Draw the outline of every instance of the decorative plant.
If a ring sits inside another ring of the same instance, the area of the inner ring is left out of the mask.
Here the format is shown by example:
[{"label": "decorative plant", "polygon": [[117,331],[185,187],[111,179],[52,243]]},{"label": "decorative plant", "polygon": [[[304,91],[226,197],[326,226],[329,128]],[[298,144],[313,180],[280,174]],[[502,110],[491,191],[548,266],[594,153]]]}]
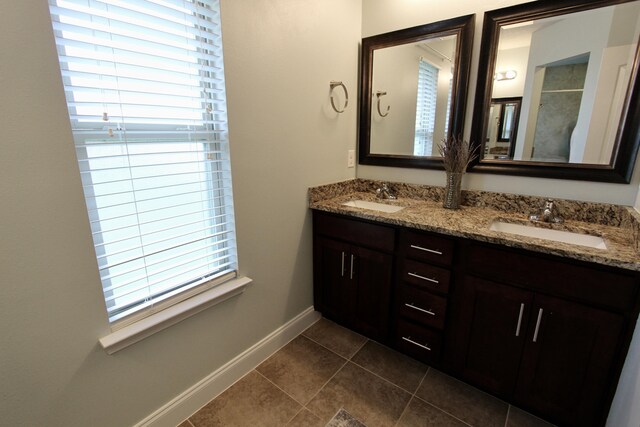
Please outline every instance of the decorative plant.
[{"label": "decorative plant", "polygon": [[444,140],[438,145],[440,154],[443,158],[443,163],[446,173],[446,182],[443,199],[443,207],[449,209],[459,209],[461,202],[461,187],[462,177],[469,163],[477,156],[477,152],[475,148],[471,148],[469,142],[465,141],[461,138],[452,137]]},{"label": "decorative plant", "polygon": [[443,159],[444,168],[447,173],[464,173],[467,167],[477,156],[477,148],[471,148],[469,142],[464,140],[460,137],[452,137],[447,139],[443,139],[438,146],[439,151]]}]

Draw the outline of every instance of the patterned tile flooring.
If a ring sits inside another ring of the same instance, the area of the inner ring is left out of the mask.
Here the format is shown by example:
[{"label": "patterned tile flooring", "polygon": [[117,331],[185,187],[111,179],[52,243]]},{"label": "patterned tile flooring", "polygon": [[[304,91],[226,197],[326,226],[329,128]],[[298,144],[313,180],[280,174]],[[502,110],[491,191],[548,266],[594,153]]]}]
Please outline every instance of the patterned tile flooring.
[{"label": "patterned tile flooring", "polygon": [[232,427],[275,426],[324,427],[341,408],[369,427],[432,427],[550,427],[551,425],[468,385],[325,319],[321,319],[177,427]]}]

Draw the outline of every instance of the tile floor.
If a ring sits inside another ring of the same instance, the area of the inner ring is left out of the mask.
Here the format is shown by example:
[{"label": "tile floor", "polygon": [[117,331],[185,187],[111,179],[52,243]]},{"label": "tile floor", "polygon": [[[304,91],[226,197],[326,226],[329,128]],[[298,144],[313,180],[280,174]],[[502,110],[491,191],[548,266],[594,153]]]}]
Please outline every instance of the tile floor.
[{"label": "tile floor", "polygon": [[393,427],[432,426],[461,427],[550,427],[551,425],[472,387],[325,319],[321,319],[208,404],[177,427],[250,426],[274,426],[323,427],[342,407],[368,427],[387,426]]}]

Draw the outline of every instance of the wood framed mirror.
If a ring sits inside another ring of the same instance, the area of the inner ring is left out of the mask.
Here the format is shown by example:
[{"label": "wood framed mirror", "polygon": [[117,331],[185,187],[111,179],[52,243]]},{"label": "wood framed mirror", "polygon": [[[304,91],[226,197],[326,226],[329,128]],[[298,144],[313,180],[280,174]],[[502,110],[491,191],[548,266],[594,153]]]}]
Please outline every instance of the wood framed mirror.
[{"label": "wood framed mirror", "polygon": [[465,111],[475,14],[455,18],[369,37],[362,40],[359,110],[359,164],[420,168],[443,168],[437,145],[443,138],[462,134]]},{"label": "wood framed mirror", "polygon": [[515,144],[518,135],[519,117],[522,97],[510,97],[506,98],[492,98],[489,111],[489,117],[487,125],[487,134],[484,146],[483,158],[487,159],[491,158],[496,159],[513,159]]},{"label": "wood framed mirror", "polygon": [[[639,147],[640,102],[638,78],[638,43],[640,32],[640,0],[541,0],[486,12],[483,27],[471,139],[481,156],[470,166],[470,171],[504,174],[621,183],[630,182]],[[517,120],[518,128],[514,141],[510,143],[511,156],[496,156],[489,151],[500,143],[494,142],[495,99],[522,97]]]}]

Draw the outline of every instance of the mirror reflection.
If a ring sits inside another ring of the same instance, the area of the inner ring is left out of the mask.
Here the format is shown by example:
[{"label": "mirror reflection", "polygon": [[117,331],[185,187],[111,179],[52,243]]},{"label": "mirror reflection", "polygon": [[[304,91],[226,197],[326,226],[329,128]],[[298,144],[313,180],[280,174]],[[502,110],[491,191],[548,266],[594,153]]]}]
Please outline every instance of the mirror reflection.
[{"label": "mirror reflection", "polygon": [[371,133],[370,152],[414,156],[439,156],[438,143],[448,135],[450,117],[452,90],[452,81],[454,77],[457,35],[429,38],[413,43],[376,49],[373,54],[372,90],[375,95],[371,101],[376,104],[371,110]]},{"label": "mirror reflection", "polygon": [[359,102],[359,163],[369,165],[439,169],[443,168],[442,160],[439,155],[438,142],[452,135],[460,136],[463,130],[474,27],[474,15],[467,15],[362,38]]},{"label": "mirror reflection", "polygon": [[513,152],[515,148],[515,142],[518,130],[520,106],[522,97],[514,97],[512,98],[492,98],[489,113],[489,119],[486,142],[484,148],[484,158],[501,159],[513,159]]},{"label": "mirror reflection", "polygon": [[[634,1],[623,4],[500,26],[492,87],[490,111],[486,116],[483,153],[483,160],[507,160],[558,163],[609,165],[615,160],[618,130],[633,69],[640,29],[640,1]],[[510,107],[500,100],[521,98],[521,105]]]}]

